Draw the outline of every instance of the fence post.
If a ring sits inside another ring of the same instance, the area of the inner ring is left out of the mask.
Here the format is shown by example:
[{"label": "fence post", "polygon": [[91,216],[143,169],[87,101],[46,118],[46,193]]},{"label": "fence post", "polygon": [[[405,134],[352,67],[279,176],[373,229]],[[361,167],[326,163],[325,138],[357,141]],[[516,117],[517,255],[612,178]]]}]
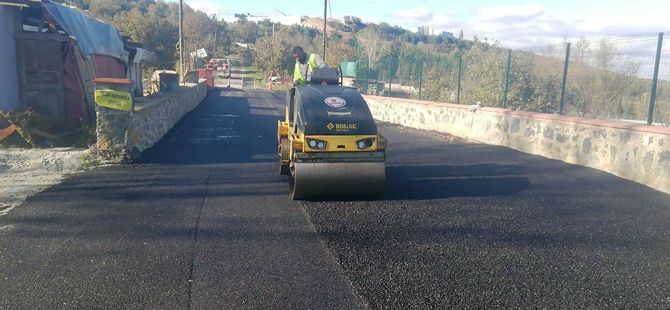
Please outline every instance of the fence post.
[{"label": "fence post", "polygon": [[420,73],[419,93],[419,100],[421,100],[422,88],[423,69],[424,63],[424,57],[426,56],[422,56],[421,62]]},{"label": "fence post", "polygon": [[652,88],[650,96],[649,110],[648,114],[647,125],[653,125],[653,115],[656,96],[656,92],[657,86],[660,61],[662,49],[663,39],[664,33],[660,32],[658,36],[657,52],[656,54],[654,70],[653,77]]},{"label": "fence post", "polygon": [[[378,73],[377,72],[378,78],[377,77],[378,85],[380,81],[383,80],[383,68],[384,66],[383,61],[379,60],[378,59],[377,64],[379,68]],[[383,93],[385,93],[384,88],[383,86],[381,90],[377,89],[377,92],[379,92],[380,96],[383,96]]]},{"label": "fence post", "polygon": [[503,109],[507,109],[507,99],[508,91],[509,77],[510,67],[511,63],[512,51],[510,48],[508,51],[508,55],[506,71],[505,83],[504,92],[503,105]]},{"label": "fence post", "polygon": [[462,65],[462,54],[459,54],[458,61],[458,72],[457,91],[457,104],[460,104],[461,83]]},{"label": "fence post", "polygon": [[392,76],[391,71],[392,63],[392,59],[389,59],[388,71],[389,79],[389,95],[387,96],[391,97],[391,84]]},{"label": "fence post", "polygon": [[369,59],[366,68],[366,81],[365,94],[368,95],[369,95],[369,72],[370,62]]},{"label": "fence post", "polygon": [[569,63],[570,51],[571,43],[567,43],[566,50],[566,54],[565,59],[563,76],[561,90],[561,94],[559,106],[559,115],[563,115],[564,105],[565,94],[567,78]]}]

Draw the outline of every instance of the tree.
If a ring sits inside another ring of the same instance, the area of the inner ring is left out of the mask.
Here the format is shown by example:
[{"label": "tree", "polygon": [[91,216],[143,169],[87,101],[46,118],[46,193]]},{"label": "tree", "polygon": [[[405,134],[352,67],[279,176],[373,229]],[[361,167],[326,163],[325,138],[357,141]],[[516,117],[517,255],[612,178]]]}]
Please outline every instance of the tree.
[{"label": "tree", "polygon": [[361,18],[357,17],[344,16],[344,18],[345,26],[351,31],[349,32],[355,33],[364,29],[368,26],[362,23]]},{"label": "tree", "polygon": [[214,55],[225,55],[230,53],[230,49],[232,42],[232,37],[229,30],[229,25],[223,20],[217,22],[216,45],[216,50],[212,51]]},{"label": "tree", "polygon": [[423,78],[424,80],[422,89],[422,99],[430,101],[446,101],[446,85],[445,81],[442,77],[442,75],[437,72],[436,68],[431,68],[426,71]]},{"label": "tree", "polygon": [[238,41],[245,43],[255,43],[257,38],[259,38],[260,34],[260,27],[258,24],[250,22],[242,22],[238,21],[230,27],[231,30],[234,34],[234,38]]},{"label": "tree", "polygon": [[329,40],[332,42],[341,42],[342,38],[342,35],[336,30],[329,35]]},{"label": "tree", "polygon": [[498,106],[502,100],[504,89],[504,81],[506,66],[507,54],[505,50],[496,46],[487,50],[484,43],[477,41],[473,46],[471,50],[463,56],[463,67],[461,101],[467,104],[473,104],[478,101],[487,106]]},{"label": "tree", "polygon": [[[137,6],[130,10],[116,13],[111,23],[131,40],[142,44],[147,48],[156,52],[158,66],[162,68],[171,68],[178,58],[178,54],[175,46],[178,41],[179,22],[178,17],[179,8],[177,3],[167,3],[160,1],[155,3],[151,0],[134,0],[127,3]],[[221,49],[225,50],[230,43],[230,37],[226,31],[227,25],[224,21],[220,22],[200,11],[196,11],[185,4],[184,9],[184,34],[186,41],[184,52],[189,60],[188,53],[204,47],[210,54],[216,54]]]},{"label": "tree", "polygon": [[273,23],[271,20],[266,18],[267,19],[264,19],[260,22],[259,27],[258,37],[269,36],[270,36],[275,32],[280,30],[280,28],[281,24],[277,23]]},{"label": "tree", "polygon": [[378,30],[371,28],[369,28],[364,30],[357,33],[356,37],[360,46],[363,50],[369,61],[370,68],[374,66],[374,65],[384,53],[385,53],[389,46],[388,42],[382,37]]},{"label": "tree", "polygon": [[106,22],[111,22],[116,15],[120,13],[125,11],[129,11],[131,8],[129,4],[126,0],[91,0],[89,6],[91,15],[100,19]]},{"label": "tree", "polygon": [[406,33],[406,31],[400,27],[396,26],[391,26],[387,23],[382,23],[378,25],[378,27],[382,34],[389,40],[394,40],[398,38],[402,35]]},{"label": "tree", "polygon": [[140,9],[136,8],[128,12],[122,12],[114,17],[113,24],[116,27],[133,41],[142,43],[147,48],[155,51],[156,57],[160,67],[172,67],[168,64],[175,61],[176,57],[176,52],[175,43],[178,42],[178,28],[169,23],[165,23],[166,15],[168,12],[168,7],[163,3],[150,5],[147,9],[147,14],[142,13]]},{"label": "tree", "polygon": [[[342,61],[347,61],[354,56],[353,50],[350,46],[343,42],[339,41],[328,41],[328,46],[327,44],[325,59],[329,67],[334,68],[339,68]],[[320,39],[315,42],[317,46],[322,46],[324,40]]]},{"label": "tree", "polygon": [[194,10],[189,7],[184,9],[184,37],[187,38],[184,52],[188,53],[193,52],[199,49],[204,48],[210,54],[214,52],[214,47],[215,31],[218,37],[217,23],[203,12]]},{"label": "tree", "polygon": [[267,76],[272,70],[281,74],[286,74],[292,71],[295,61],[294,59],[290,57],[290,52],[292,48],[291,38],[287,36],[285,32],[276,33],[275,36],[269,37],[264,37],[258,40],[256,44],[256,48],[254,52],[254,65],[264,72]]},{"label": "tree", "polygon": [[320,31],[314,28],[300,25],[293,25],[288,29],[289,33],[289,36],[301,36],[306,37],[310,40],[311,40],[317,37],[320,37]]},{"label": "tree", "polygon": [[464,36],[463,30],[460,30],[459,36],[459,40],[463,40]]},{"label": "tree", "polygon": [[244,24],[248,22],[248,19],[246,15],[244,14],[242,14],[238,16],[238,20],[235,22],[238,24]]}]

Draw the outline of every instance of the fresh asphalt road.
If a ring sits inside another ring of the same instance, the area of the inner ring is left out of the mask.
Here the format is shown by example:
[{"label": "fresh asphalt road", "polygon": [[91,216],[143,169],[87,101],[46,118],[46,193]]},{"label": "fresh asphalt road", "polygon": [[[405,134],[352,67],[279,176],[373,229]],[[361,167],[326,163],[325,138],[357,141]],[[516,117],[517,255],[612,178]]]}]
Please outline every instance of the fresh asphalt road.
[{"label": "fresh asphalt road", "polygon": [[284,93],[260,90],[216,89],[136,165],[102,168],[83,173],[33,197],[0,220],[0,309],[470,309],[670,309],[670,196],[608,174],[494,146],[469,143],[380,123],[380,130],[389,138],[387,189],[380,201],[297,202],[289,200],[286,178],[278,176],[276,123],[283,115]]}]

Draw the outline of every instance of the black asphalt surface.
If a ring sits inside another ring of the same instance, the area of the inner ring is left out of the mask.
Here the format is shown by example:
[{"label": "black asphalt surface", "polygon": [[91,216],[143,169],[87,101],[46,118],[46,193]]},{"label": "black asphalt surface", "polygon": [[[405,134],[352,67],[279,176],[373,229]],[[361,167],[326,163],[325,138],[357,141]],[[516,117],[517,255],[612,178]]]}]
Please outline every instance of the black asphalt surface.
[{"label": "black asphalt surface", "polygon": [[670,196],[609,174],[495,146],[464,142],[382,123],[379,129],[389,138],[386,192],[379,201],[290,201],[285,177],[278,176],[276,130],[277,122],[283,115],[284,94],[277,92],[217,89],[195,110],[184,118],[139,164],[103,168],[80,174],[32,198],[0,219],[0,309],[510,309],[670,309]]}]

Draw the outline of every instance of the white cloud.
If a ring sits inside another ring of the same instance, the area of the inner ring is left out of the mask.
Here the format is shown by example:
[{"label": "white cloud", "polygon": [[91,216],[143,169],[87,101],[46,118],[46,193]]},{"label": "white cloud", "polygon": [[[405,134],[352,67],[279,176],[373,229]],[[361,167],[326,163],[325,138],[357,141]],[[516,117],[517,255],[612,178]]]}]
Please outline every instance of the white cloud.
[{"label": "white cloud", "polygon": [[425,21],[433,19],[433,13],[426,8],[415,8],[410,10],[398,11],[394,11],[388,14],[393,18],[393,23],[403,25],[413,25],[420,24]]},{"label": "white cloud", "polygon": [[389,22],[379,17],[363,16],[358,16],[357,14],[357,17],[359,17],[363,23],[370,23],[379,24],[383,22]]},{"label": "white cloud", "polygon": [[507,6],[485,7],[478,10],[475,15],[478,21],[483,21],[498,20],[510,18],[531,18],[538,15],[542,14],[542,9],[540,5],[534,4],[527,4],[529,5],[513,6]]},{"label": "white cloud", "polygon": [[394,25],[398,25],[407,29],[414,31],[420,26],[427,26],[436,31],[449,31],[456,23],[453,14],[435,14],[428,9],[424,7],[401,11],[394,11],[388,14],[391,18],[391,22],[389,24]]},{"label": "white cloud", "polygon": [[186,2],[189,6],[195,10],[204,12],[209,15],[222,15],[229,14],[229,9],[223,5],[215,3],[211,1],[205,1],[200,0],[196,1],[188,1]]},{"label": "white cloud", "polygon": [[536,46],[561,42],[564,37],[575,39],[583,36],[588,38],[597,37],[622,36],[659,32],[670,28],[670,21],[661,14],[645,14],[631,10],[617,12],[603,11],[596,13],[575,11],[568,16],[546,14],[540,5],[523,5],[521,6],[501,6],[481,8],[474,13],[474,22],[461,23],[455,28],[464,29],[465,37],[470,40],[475,34],[480,38],[498,39],[502,45],[513,48]]}]

